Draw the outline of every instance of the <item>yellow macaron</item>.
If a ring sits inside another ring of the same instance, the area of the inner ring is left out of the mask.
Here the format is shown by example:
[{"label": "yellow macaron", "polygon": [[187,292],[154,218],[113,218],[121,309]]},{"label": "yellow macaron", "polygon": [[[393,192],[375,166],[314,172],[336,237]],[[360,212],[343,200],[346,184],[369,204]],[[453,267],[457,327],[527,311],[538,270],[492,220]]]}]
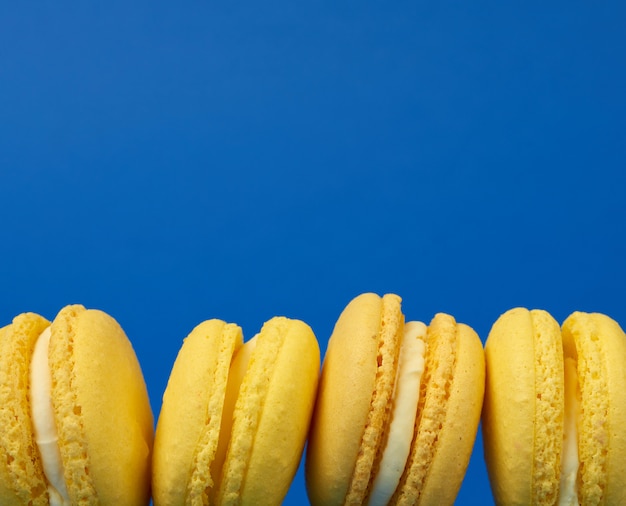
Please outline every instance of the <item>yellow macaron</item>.
[{"label": "yellow macaron", "polygon": [[546,311],[515,308],[503,314],[494,324],[486,342],[487,379],[482,422],[485,457],[496,505],[530,505],[626,504],[626,486],[622,477],[626,466],[626,335],[615,321],[602,314],[576,312],[569,316],[561,327]]},{"label": "yellow macaron", "polygon": [[482,344],[475,332],[467,325],[459,324],[450,315],[436,314],[429,326],[416,322],[405,323],[400,297],[389,293],[382,297],[368,292],[353,299],[340,315],[330,339],[323,366],[316,406],[312,422],[306,460],[307,488],[312,505],[453,504],[467,467],[475,438],[481,410],[484,387],[484,358]]},{"label": "yellow macaron", "polygon": [[129,340],[115,320],[103,312],[73,305],[62,309],[51,324],[42,317],[32,313],[21,314],[0,331],[0,477],[0,505],[109,504],[147,505],[150,499],[149,482],[150,457],[153,433],[153,419],[143,375]]},{"label": "yellow macaron", "polygon": [[277,316],[264,324],[260,333],[244,344],[240,327],[220,320],[208,320],[197,326],[184,341],[174,364],[164,395],[156,431],[153,464],[153,498],[156,506],[224,504],[281,504],[297,469],[306,440],[317,387],[320,363],[319,346],[311,328],[301,321]]}]

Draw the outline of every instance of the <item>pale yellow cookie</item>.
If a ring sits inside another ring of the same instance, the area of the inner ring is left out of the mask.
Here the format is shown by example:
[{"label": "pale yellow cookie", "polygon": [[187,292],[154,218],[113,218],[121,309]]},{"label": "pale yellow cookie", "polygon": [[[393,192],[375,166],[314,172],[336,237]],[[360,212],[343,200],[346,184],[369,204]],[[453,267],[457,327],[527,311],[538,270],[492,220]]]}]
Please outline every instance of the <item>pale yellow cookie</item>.
[{"label": "pale yellow cookie", "polygon": [[[19,316],[0,332],[0,413],[3,429],[0,438],[0,451],[5,457],[0,465],[0,504],[35,504],[111,504],[146,505],[150,499],[150,466],[153,431],[153,420],[146,387],[140,367],[129,340],[115,320],[103,312],[74,305],[63,308],[51,324],[37,315],[25,314]],[[7,421],[12,428],[5,431]]]},{"label": "pale yellow cookie", "polygon": [[502,315],[495,323],[486,342],[487,381],[482,423],[485,456],[495,502],[500,505],[531,505],[626,504],[626,487],[623,481],[623,473],[626,468],[626,337],[617,323],[605,315],[576,312],[566,319],[561,328],[546,311],[515,308]]},{"label": "pale yellow cookie", "polygon": [[481,341],[469,327],[458,323],[449,315],[437,314],[429,327],[419,322],[405,322],[398,295],[388,294],[382,297],[369,293],[354,298],[341,314],[330,339],[324,363],[307,453],[306,472],[308,493],[313,505],[453,504],[468,464],[480,416],[484,387],[484,359]]},{"label": "pale yellow cookie", "polygon": [[319,345],[310,327],[299,320],[277,317],[266,323],[259,334],[243,345],[239,326],[212,319],[198,326],[186,339],[175,362],[164,396],[155,439],[153,478],[154,501],[156,506],[224,504],[281,504],[297,469],[305,443],[316,394],[320,363]]}]

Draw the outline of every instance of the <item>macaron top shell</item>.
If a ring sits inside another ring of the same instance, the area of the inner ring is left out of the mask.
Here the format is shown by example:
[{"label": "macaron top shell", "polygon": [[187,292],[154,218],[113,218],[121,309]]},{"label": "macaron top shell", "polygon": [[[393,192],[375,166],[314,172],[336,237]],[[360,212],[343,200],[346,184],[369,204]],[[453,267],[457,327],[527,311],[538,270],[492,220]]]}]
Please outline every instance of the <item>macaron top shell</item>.
[{"label": "macaron top shell", "polygon": [[[404,322],[400,307],[400,297],[391,294],[380,297],[372,292],[355,297],[345,308],[338,319],[329,342],[322,370],[318,398],[308,446],[306,466],[307,488],[312,505],[364,504],[370,476],[381,440],[387,428],[385,421],[393,388],[399,342]],[[386,353],[385,370],[379,370],[379,362],[376,357],[382,357],[381,353]],[[381,378],[385,381],[376,400],[372,398]],[[382,337],[383,329],[386,337]]]},{"label": "macaron top shell", "polygon": [[320,363],[320,355],[318,343],[310,327],[301,321],[282,317],[275,317],[265,323],[257,337],[257,343],[241,385],[234,411],[232,430],[223,470],[217,504],[280,504],[286,495],[301,458],[308,431],[317,388]]},{"label": "macaron top shell", "polygon": [[48,506],[47,484],[40,461],[36,458],[37,450],[33,435],[33,428],[30,422],[29,386],[29,368],[30,360],[37,338],[50,323],[44,318],[32,313],[25,313],[15,317],[12,323],[0,329],[0,428],[0,504],[31,504],[35,506]]},{"label": "macaron top shell", "polygon": [[217,448],[229,369],[233,355],[243,342],[242,332],[239,326],[214,319],[201,323],[189,334],[179,352],[168,381],[168,385],[163,397],[163,407],[159,416],[155,438],[153,466],[153,495],[156,504],[173,505],[191,503],[208,503],[208,493],[215,485],[210,470]]},{"label": "macaron top shell", "polygon": [[428,327],[425,377],[422,383],[413,443],[403,476],[391,503],[399,505],[434,505],[453,504],[460,488],[472,451],[483,401],[485,374],[484,356],[482,344],[477,334],[468,325],[457,323],[451,315],[439,313],[433,319]]},{"label": "macaron top shell", "polygon": [[563,345],[565,357],[576,358],[582,412],[579,419],[578,440],[579,461],[583,463],[579,473],[579,496],[584,504],[626,504],[626,484],[623,479],[626,468],[626,336],[618,324],[608,316],[596,313],[575,312],[566,319],[562,326]]},{"label": "macaron top shell", "polygon": [[487,381],[483,411],[483,432],[485,456],[495,502],[502,505],[554,504],[558,496],[563,424],[564,382],[562,345],[559,324],[546,311],[515,308],[504,313],[494,324],[486,342]]},{"label": "macaron top shell", "polygon": [[49,359],[52,381],[52,400],[65,479],[72,504],[112,504],[143,505],[149,502],[149,478],[153,428],[153,419],[143,375],[130,342],[117,322],[107,314],[97,310],[88,310],[78,304],[63,308],[52,323],[49,350]]}]

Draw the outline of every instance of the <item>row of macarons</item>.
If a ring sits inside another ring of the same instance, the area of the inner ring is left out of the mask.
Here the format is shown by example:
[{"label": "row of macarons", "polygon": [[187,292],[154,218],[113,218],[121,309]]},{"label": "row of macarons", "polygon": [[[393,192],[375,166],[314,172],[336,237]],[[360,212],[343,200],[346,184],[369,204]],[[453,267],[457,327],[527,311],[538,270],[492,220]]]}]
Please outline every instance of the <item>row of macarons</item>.
[{"label": "row of macarons", "polygon": [[472,328],[441,312],[428,324],[405,320],[398,295],[365,293],[353,299],[341,313],[330,338],[322,365],[317,337],[305,322],[283,317],[271,318],[254,338],[244,343],[240,326],[215,319],[199,323],[184,340],[170,374],[156,428],[143,375],[131,344],[118,323],[104,312],[73,305],[63,308],[51,322],[33,313],[22,313],[0,331],[0,505],[148,504],[152,497],[155,505],[280,504],[288,491],[307,442],[306,467],[307,492],[313,505],[453,504],[463,480],[481,418],[485,458],[496,504],[626,504],[626,336],[616,321],[602,314],[575,312],[560,325],[547,311],[515,308],[498,317],[484,345]]}]

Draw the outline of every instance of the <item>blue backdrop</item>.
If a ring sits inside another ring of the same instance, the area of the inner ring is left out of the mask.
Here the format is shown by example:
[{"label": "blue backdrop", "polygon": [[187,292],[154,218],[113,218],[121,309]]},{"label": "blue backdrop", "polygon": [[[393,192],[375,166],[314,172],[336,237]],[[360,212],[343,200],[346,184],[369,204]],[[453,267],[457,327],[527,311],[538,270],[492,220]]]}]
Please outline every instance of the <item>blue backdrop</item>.
[{"label": "blue backdrop", "polygon": [[[401,294],[407,318],[429,321],[436,312],[447,312],[473,327],[484,341],[494,320],[504,311],[518,305],[549,310],[560,322],[573,310],[605,312],[624,325],[626,182],[626,10],[623,3],[442,2],[348,3],[238,2],[227,4],[110,1],[105,4],[78,2],[3,3],[0,7],[0,207],[2,237],[0,263],[0,326],[22,311],[36,311],[51,319],[64,304],[77,303],[105,310],[120,322],[134,345],[143,368],[156,418],[169,372],[183,338],[201,320],[217,317],[240,324],[249,338],[274,314],[300,318],[312,326],[324,351],[337,316],[350,299],[364,291]],[[457,504],[492,503],[479,437]],[[285,504],[306,503],[303,475],[299,472]]]}]

